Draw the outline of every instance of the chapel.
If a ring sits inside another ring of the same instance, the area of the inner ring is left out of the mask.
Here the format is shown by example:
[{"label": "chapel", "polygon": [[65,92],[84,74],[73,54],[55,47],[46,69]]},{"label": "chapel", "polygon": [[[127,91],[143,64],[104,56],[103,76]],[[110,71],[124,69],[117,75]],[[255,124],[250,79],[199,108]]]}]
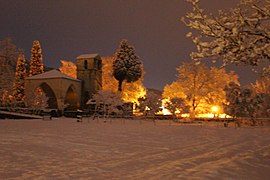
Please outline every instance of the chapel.
[{"label": "chapel", "polygon": [[102,89],[102,62],[101,57],[97,54],[82,54],[76,58],[77,74],[77,79],[68,76],[64,74],[57,70],[53,70],[45,72],[41,74],[26,78],[25,81],[25,88],[26,102],[30,102],[36,89],[40,87],[46,95],[49,109],[57,109],[61,111],[68,107],[75,108],[84,108],[86,105],[86,103],[93,95],[95,93]]}]

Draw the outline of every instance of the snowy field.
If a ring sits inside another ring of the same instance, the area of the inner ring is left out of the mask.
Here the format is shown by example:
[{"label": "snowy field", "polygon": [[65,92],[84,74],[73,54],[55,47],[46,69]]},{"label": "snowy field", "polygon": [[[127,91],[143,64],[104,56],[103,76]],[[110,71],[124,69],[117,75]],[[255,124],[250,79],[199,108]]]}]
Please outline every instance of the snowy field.
[{"label": "snowy field", "polygon": [[57,179],[177,179],[270,179],[270,125],[258,127],[225,128],[216,124],[190,125],[169,124],[168,121],[158,121],[156,125],[149,121],[127,120],[123,123],[120,119],[107,122],[91,120],[88,124],[87,120],[82,123],[77,123],[75,119],[67,119],[61,118],[50,121],[36,120],[0,120],[0,179],[48,179],[52,180]]}]

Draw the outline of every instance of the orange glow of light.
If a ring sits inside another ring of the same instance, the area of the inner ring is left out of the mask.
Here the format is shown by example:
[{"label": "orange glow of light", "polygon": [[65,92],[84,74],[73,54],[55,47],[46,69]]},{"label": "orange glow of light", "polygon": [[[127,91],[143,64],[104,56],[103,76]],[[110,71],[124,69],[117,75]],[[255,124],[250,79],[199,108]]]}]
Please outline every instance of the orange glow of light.
[{"label": "orange glow of light", "polygon": [[[214,118],[215,116],[215,114],[214,114],[208,113],[210,114],[198,114],[194,117],[199,118]],[[218,118],[222,118],[220,119],[225,118],[230,118],[232,117],[224,113],[223,114],[219,114]],[[185,118],[186,117],[190,117],[190,114],[181,114],[181,117]]]},{"label": "orange glow of light", "polygon": [[217,113],[219,111],[219,107],[217,106],[212,106],[211,109],[212,112]]},{"label": "orange glow of light", "polygon": [[170,101],[167,99],[162,99],[162,106],[159,108],[163,109],[156,114],[167,115],[171,115],[172,113],[167,109],[165,107],[166,102]]},{"label": "orange glow of light", "polygon": [[162,114],[165,115],[171,115],[172,114],[168,109],[164,108],[162,110]]}]

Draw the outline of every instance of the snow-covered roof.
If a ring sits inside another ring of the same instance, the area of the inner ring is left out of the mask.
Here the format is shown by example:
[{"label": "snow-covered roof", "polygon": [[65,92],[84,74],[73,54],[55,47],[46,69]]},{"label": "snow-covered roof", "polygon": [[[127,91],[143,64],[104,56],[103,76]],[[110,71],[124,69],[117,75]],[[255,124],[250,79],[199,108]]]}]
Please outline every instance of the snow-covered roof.
[{"label": "snow-covered roof", "polygon": [[26,78],[27,79],[50,79],[61,78],[73,80],[77,81],[81,81],[77,79],[76,79],[66,75],[67,74],[64,74],[59,71],[54,69],[55,70],[48,71],[44,73],[40,74],[30,77]]},{"label": "snow-covered roof", "polygon": [[79,59],[86,58],[84,59],[91,58],[96,58],[100,56],[97,54],[83,54],[79,56],[75,59]]}]

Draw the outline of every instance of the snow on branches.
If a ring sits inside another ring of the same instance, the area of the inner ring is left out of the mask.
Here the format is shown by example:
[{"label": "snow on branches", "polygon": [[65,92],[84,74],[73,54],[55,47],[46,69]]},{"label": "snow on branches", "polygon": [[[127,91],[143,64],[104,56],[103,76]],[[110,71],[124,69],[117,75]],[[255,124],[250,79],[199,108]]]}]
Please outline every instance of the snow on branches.
[{"label": "snow on branches", "polygon": [[128,45],[127,40],[122,40],[120,43],[119,49],[116,51],[115,56],[115,60],[113,63],[113,73],[114,77],[119,81],[118,91],[122,91],[122,85],[123,81],[132,82],[134,82],[138,80],[142,75],[142,63],[138,56],[135,54],[135,50],[133,46]]},{"label": "snow on branches", "polygon": [[124,103],[125,102],[121,100],[121,97],[119,93],[117,91],[116,93],[109,91],[98,91],[98,93],[94,94],[92,99],[90,100],[86,103],[90,104],[92,100],[94,101],[96,106],[96,110],[94,111],[100,111],[106,114],[107,115],[113,114],[113,113],[117,114],[121,113],[118,107],[122,106]]},{"label": "snow on branches", "polygon": [[[144,97],[146,93],[146,89],[143,84],[143,76],[136,81],[131,83],[123,82],[122,86],[121,97],[125,102],[132,102],[138,104],[138,98]],[[113,76],[113,66],[114,58],[116,57],[110,56],[106,57],[102,57],[102,89],[106,91],[118,92],[118,82]],[[144,74],[144,70],[142,67],[142,71]]]},{"label": "snow on branches", "polygon": [[32,76],[40,74],[44,72],[44,66],[42,62],[42,51],[40,43],[38,40],[35,40],[33,43],[33,45],[31,51],[30,68],[29,76],[31,77]]},{"label": "snow on branches", "polygon": [[18,56],[17,63],[16,67],[15,80],[13,87],[13,96],[14,100],[18,103],[22,103],[24,100],[25,95],[24,90],[25,92],[25,87],[26,69],[26,61],[23,53],[21,51]]},{"label": "snow on branches", "polygon": [[[193,10],[186,15],[186,17],[181,20],[189,27],[197,31],[197,35],[190,32],[186,35],[192,39],[192,40],[197,47],[197,52],[191,53],[191,57],[199,62],[203,59],[212,58],[214,61],[219,58],[223,59],[224,65],[231,64],[245,64],[253,66],[257,66],[263,61],[270,62],[270,0],[242,0],[237,7],[232,9],[228,12],[219,11],[218,15],[206,14],[199,6],[199,0],[186,0],[192,4]],[[263,69],[265,74],[270,73],[270,66]]]},{"label": "snow on branches", "polygon": [[223,69],[213,68],[209,69],[206,65],[202,64],[196,65],[194,63],[184,64],[177,68],[178,74],[178,80],[169,85],[165,86],[163,94],[163,98],[170,100],[174,98],[180,98],[185,100],[186,105],[190,106],[190,113],[193,115],[201,113],[209,113],[210,108],[214,105],[218,105],[221,106],[224,101],[225,103],[225,93],[224,88],[229,82],[233,82],[238,83],[238,77],[232,72],[228,73]]}]

